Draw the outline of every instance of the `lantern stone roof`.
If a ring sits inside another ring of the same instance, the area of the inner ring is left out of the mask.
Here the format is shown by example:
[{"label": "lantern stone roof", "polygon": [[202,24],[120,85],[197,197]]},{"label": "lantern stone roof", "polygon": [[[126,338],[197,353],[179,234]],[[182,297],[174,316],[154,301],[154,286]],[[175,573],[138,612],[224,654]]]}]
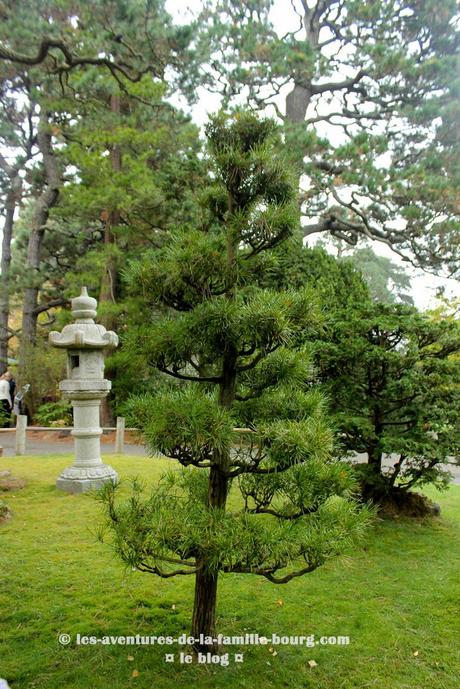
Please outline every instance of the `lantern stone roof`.
[{"label": "lantern stone roof", "polygon": [[81,295],[71,300],[72,308],[72,314],[76,323],[69,324],[64,327],[61,333],[57,331],[53,331],[49,333],[49,340],[50,344],[56,347],[71,349],[91,349],[93,350],[118,347],[118,337],[116,333],[112,331],[107,331],[105,327],[95,323],[94,319],[97,315],[97,300],[89,296],[86,287],[82,287]]}]

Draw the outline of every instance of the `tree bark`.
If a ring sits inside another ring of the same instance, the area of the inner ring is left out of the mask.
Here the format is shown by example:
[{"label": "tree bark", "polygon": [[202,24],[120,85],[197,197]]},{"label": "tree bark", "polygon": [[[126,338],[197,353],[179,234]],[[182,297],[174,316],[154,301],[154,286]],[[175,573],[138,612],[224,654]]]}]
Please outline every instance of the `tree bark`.
[{"label": "tree bark", "polygon": [[[106,209],[106,217],[103,242],[107,253],[101,281],[99,300],[99,304],[110,303],[116,303],[117,295],[117,268],[116,261],[110,249],[115,243],[115,236],[112,229],[120,222],[120,213],[118,208]],[[114,426],[114,421],[113,412],[111,406],[110,401],[107,397],[102,400],[101,407],[101,426]],[[121,152],[119,146],[113,145],[110,152],[111,165],[114,172],[119,172],[122,168]],[[116,326],[116,318],[109,313],[106,313],[101,320],[104,326],[109,330],[115,330]],[[121,110],[120,103],[120,97],[117,95],[112,95],[110,99],[110,108],[111,112],[118,116]],[[112,377],[115,375],[115,371],[111,371]]]},{"label": "tree bark", "polygon": [[311,99],[312,93],[310,89],[303,85],[299,84],[295,84],[293,89],[286,97],[286,116],[288,124],[298,124],[304,122],[307,110]]},{"label": "tree bark", "polygon": [[[110,251],[110,247],[115,244],[115,236],[112,229],[120,222],[120,213],[118,208],[109,208],[105,210],[106,216],[103,241],[104,247],[108,249],[108,253],[104,267],[101,283],[99,299],[99,303],[116,303],[117,266],[114,258]],[[111,147],[110,156],[112,170],[116,173],[120,172],[122,168],[122,164],[121,151],[119,146],[115,144]],[[110,110],[114,115],[118,117],[121,111],[120,97],[117,95],[110,96]],[[114,318],[106,315],[104,325],[108,328],[113,328],[115,325]]]},{"label": "tree bark", "polygon": [[203,561],[197,560],[197,564],[202,568],[197,572],[195,582],[195,592],[191,634],[195,640],[193,647],[194,652],[215,652],[217,649],[213,640],[210,644],[205,642],[215,639],[216,606],[217,600],[218,574],[207,570]]},{"label": "tree bark", "polygon": [[[216,643],[205,643],[206,640],[215,639],[216,635],[215,627],[218,581],[219,572],[210,567],[205,552],[197,560],[198,571],[195,578],[195,592],[191,634],[195,640],[192,648],[197,652],[214,652],[218,649]],[[228,479],[220,466],[214,465],[210,470],[210,475],[208,493],[208,507],[225,510],[228,491]]]},{"label": "tree bark", "polygon": [[[47,223],[51,209],[56,205],[60,194],[61,178],[58,163],[52,145],[52,136],[49,124],[49,113],[42,109],[40,113],[37,135],[37,144],[42,156],[45,180],[45,184],[42,192],[36,201],[29,238],[26,268],[28,283],[24,292],[22,320],[22,330],[19,357],[19,378],[22,383],[29,382],[33,385],[33,380],[25,381],[24,377],[28,359],[33,351],[36,339],[38,297],[41,286],[40,270],[41,256],[41,251]],[[33,391],[31,397],[33,400]]]},{"label": "tree bark", "polygon": [[[304,122],[306,114],[312,98],[313,90],[312,79],[307,77],[307,75],[302,75],[302,81],[296,81],[292,91],[286,96],[286,118],[288,124],[295,125]],[[305,39],[312,49],[318,49],[320,26],[320,19],[321,9],[318,4],[310,8],[306,2],[303,2],[304,14],[303,23],[305,34]]]},{"label": "tree bark", "polygon": [[6,196],[5,213],[5,220],[3,228],[1,267],[0,306],[0,374],[4,373],[8,366],[9,320],[9,302],[10,280],[11,246],[13,233],[14,217],[18,196],[18,191],[20,195],[20,179],[17,175],[15,179],[11,181],[11,187]]},{"label": "tree bark", "polygon": [[[383,453],[380,449],[380,440],[383,433],[382,413],[380,408],[376,402],[374,408],[372,415],[372,423],[376,440],[371,443],[368,449],[368,463],[373,469],[376,474],[381,474]],[[372,393],[371,383],[369,381],[370,391]],[[378,394],[375,391],[374,394]]]},{"label": "tree bark", "polygon": [[[8,368],[8,348],[10,336],[9,325],[10,291],[11,246],[13,237],[15,212],[22,198],[23,188],[22,178],[19,173],[25,168],[26,163],[30,160],[34,143],[33,116],[36,104],[29,98],[29,103],[27,115],[28,133],[24,132],[21,155],[16,160],[15,164],[10,164],[0,151],[0,166],[6,177],[5,200],[5,220],[3,230],[1,268],[0,301],[0,375]],[[16,123],[16,113],[14,113],[10,121]]]},{"label": "tree bark", "polygon": [[378,449],[378,447],[373,445],[373,446],[368,447],[367,451],[368,459],[368,463],[373,469],[376,474],[378,474],[381,472],[382,462],[383,453]]}]

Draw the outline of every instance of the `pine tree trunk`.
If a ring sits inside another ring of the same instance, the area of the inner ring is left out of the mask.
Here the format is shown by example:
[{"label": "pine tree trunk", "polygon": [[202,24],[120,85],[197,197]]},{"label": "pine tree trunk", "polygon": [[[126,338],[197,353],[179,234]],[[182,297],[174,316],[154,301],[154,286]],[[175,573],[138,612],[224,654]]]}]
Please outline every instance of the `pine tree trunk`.
[{"label": "pine tree trunk", "polygon": [[21,338],[19,357],[19,379],[21,383],[28,382],[33,384],[33,380],[25,381],[24,376],[31,350],[35,345],[38,310],[37,312],[39,289],[39,274],[41,259],[41,250],[50,211],[56,204],[59,197],[61,182],[57,160],[52,147],[52,137],[48,119],[49,114],[42,109],[40,113],[39,125],[37,132],[37,142],[42,156],[46,182],[43,191],[36,201],[35,211],[32,220],[32,225],[29,239],[26,269],[29,282],[24,292]]},{"label": "pine tree trunk", "polygon": [[9,320],[9,288],[10,278],[11,248],[14,220],[14,215],[16,204],[16,195],[14,189],[8,191],[5,207],[5,220],[3,230],[1,268],[0,307],[0,374],[4,373],[8,366]]},{"label": "pine tree trunk", "polygon": [[[116,261],[110,251],[111,246],[115,244],[115,237],[113,233],[113,228],[119,223],[120,217],[119,209],[107,209],[103,240],[104,246],[108,251],[101,280],[101,285],[99,299],[99,304],[110,303],[116,303],[117,269]],[[102,427],[114,426],[114,417],[112,408],[108,396],[102,400],[100,409],[101,423]],[[110,152],[111,165],[114,172],[120,172],[122,167],[120,146],[114,145]],[[110,101],[110,111],[116,115],[119,115],[121,110],[120,105],[120,99],[118,95],[112,95]],[[114,330],[116,327],[116,320],[112,315],[106,314],[102,317],[101,321],[108,330]],[[117,372],[112,371],[112,378]]]},{"label": "pine tree trunk", "polygon": [[367,448],[368,462],[369,467],[371,467],[374,473],[377,475],[381,473],[383,455],[376,445],[372,445]]},{"label": "pine tree trunk", "polygon": [[201,567],[196,575],[195,584],[195,592],[191,634],[195,640],[193,648],[196,652],[214,652],[218,649],[215,643],[209,644],[205,643],[206,640],[215,639],[216,631],[215,627],[218,579],[218,572],[210,572],[206,567],[205,560],[197,560],[197,565]]},{"label": "pine tree trunk", "polygon": [[[203,643],[206,637],[215,639],[216,633],[215,627],[218,580],[218,570],[210,568],[205,552],[196,561],[198,569],[195,580],[195,593],[191,635],[196,639],[193,647],[196,652],[212,652],[217,650],[217,643],[207,644]],[[230,458],[228,452],[222,452],[213,458],[213,464],[210,469],[208,488],[207,506],[225,511],[229,480],[227,474],[230,463]],[[230,345],[223,357],[222,368],[222,379],[219,386],[219,392],[218,405],[226,409],[231,408],[235,398],[235,393],[237,370],[237,353]],[[226,258],[230,276],[232,275],[236,260],[235,239],[230,224],[227,230]],[[225,296],[230,302],[236,298],[236,286],[234,278],[228,283]],[[237,212],[232,195],[228,195],[228,207],[230,216]]]},{"label": "pine tree trunk", "polygon": [[5,192],[5,204],[4,208],[5,218],[3,229],[1,267],[0,304],[0,375],[8,368],[8,349],[10,336],[9,327],[11,249],[13,234],[15,212],[22,198],[23,184],[20,172],[31,158],[34,139],[33,134],[32,114],[35,109],[35,103],[29,102],[28,114],[29,130],[29,135],[24,144],[23,155],[12,166],[0,151],[0,166],[4,173],[7,181],[7,186]]},{"label": "pine tree trunk", "polygon": [[[115,237],[112,229],[120,222],[120,213],[118,208],[107,208],[105,211],[105,222],[103,242],[104,242],[104,247],[108,250],[101,280],[101,284],[99,298],[99,303],[116,303],[117,268],[115,260],[109,248],[115,244]],[[119,146],[115,144],[111,147],[110,154],[110,158],[112,170],[116,173],[120,172],[122,168],[122,164],[121,151]],[[110,99],[110,110],[117,118],[121,112],[120,96],[116,95],[112,95]],[[106,315],[104,324],[108,329],[112,329],[115,325],[113,318]]]},{"label": "pine tree trunk", "polygon": [[[297,188],[301,190],[301,183],[304,167],[304,159],[308,152],[308,148],[300,142],[304,139],[302,135],[306,127],[305,119],[314,94],[314,87],[310,76],[303,74],[297,81],[294,75],[294,85],[292,89],[286,96],[285,103],[286,115],[284,125],[287,139],[290,143],[290,155],[292,163],[292,168],[296,171],[297,179]],[[304,11],[303,23],[305,32],[304,39],[311,50],[318,50],[320,29],[319,16],[316,11],[318,5],[308,8],[307,2],[303,3]],[[302,226],[302,194],[299,194],[298,208],[299,212],[299,225]],[[304,236],[308,236],[308,231],[304,230]]]},{"label": "pine tree trunk", "polygon": [[[25,381],[24,377],[31,350],[34,346],[36,337],[38,312],[39,276],[42,245],[51,208],[58,202],[61,183],[58,164],[52,145],[51,132],[48,119],[49,114],[42,109],[40,113],[40,119],[37,132],[37,142],[42,156],[46,182],[43,191],[36,201],[28,245],[26,270],[29,283],[24,292],[24,296],[22,316],[21,341],[19,352],[19,383],[31,383],[33,388],[33,380]],[[34,399],[32,389],[30,399]]]},{"label": "pine tree trunk", "polygon": [[[195,640],[193,647],[196,652],[215,652],[218,644],[212,643],[205,643],[206,637],[211,640],[217,636],[215,627],[218,580],[218,571],[211,569],[207,562],[206,553],[197,559],[198,570],[195,580],[195,592],[191,634]],[[208,493],[208,506],[218,508],[225,509],[228,490],[228,479],[219,466],[215,465],[210,470]]]},{"label": "pine tree trunk", "polygon": [[[308,107],[309,107],[313,93],[312,81],[305,76],[307,75],[302,75],[302,79],[298,81],[294,81],[294,88],[286,95],[286,119],[288,125],[298,125],[304,122]],[[318,50],[320,28],[319,17],[317,13],[317,7],[308,8],[304,3],[304,16],[303,21],[305,34],[304,39],[311,49]]]},{"label": "pine tree trunk", "polygon": [[[205,638],[216,638],[215,626],[218,582],[218,571],[209,567],[205,552],[197,560],[198,570],[195,581],[195,593],[191,635],[195,638],[195,643],[193,647],[196,652],[216,652],[217,644],[208,644],[204,643]],[[210,469],[207,504],[210,507],[225,510],[228,492],[228,484],[227,471],[229,463],[229,458],[228,454],[223,453],[215,459],[215,463]],[[234,400],[236,375],[236,356],[234,352],[228,352],[224,359],[223,370],[223,380],[220,386],[219,404],[226,408],[230,408]],[[229,292],[234,299],[234,289]]]},{"label": "pine tree trunk", "polygon": [[379,442],[383,427],[376,425],[375,429],[377,436],[377,441],[372,442],[367,448],[368,462],[368,473],[365,474],[365,479],[362,486],[362,491],[363,497],[367,500],[371,500],[378,503],[385,491],[385,485],[382,479],[382,468],[383,454],[379,446]]},{"label": "pine tree trunk", "polygon": [[307,109],[311,99],[311,90],[300,84],[295,84],[293,90],[286,96],[286,118],[289,124],[298,124],[304,122]]},{"label": "pine tree trunk", "polygon": [[[372,468],[375,475],[381,475],[383,454],[380,448],[380,441],[384,428],[382,420],[382,415],[379,405],[375,404],[372,417],[372,422],[374,431],[375,439],[369,446],[368,451],[368,464]],[[369,387],[371,384],[369,381]],[[371,386],[370,391],[372,391]]]}]

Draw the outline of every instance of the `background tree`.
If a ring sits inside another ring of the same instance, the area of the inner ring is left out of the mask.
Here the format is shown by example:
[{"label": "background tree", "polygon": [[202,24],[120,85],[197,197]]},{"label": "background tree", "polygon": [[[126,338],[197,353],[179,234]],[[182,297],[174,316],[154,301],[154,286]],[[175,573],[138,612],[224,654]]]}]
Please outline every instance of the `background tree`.
[{"label": "background tree", "polygon": [[353,249],[352,253],[343,257],[343,260],[350,262],[360,270],[369,288],[371,298],[375,301],[389,304],[398,302],[413,305],[413,300],[410,294],[411,286],[411,279],[405,270],[387,257],[376,254],[370,246]]},{"label": "background tree", "polygon": [[[198,48],[209,57],[203,80],[208,89],[222,94],[225,103],[247,99],[256,110],[271,106],[285,126],[286,141],[302,182],[301,204],[304,236],[326,233],[355,245],[360,238],[376,239],[422,267],[457,271],[459,258],[458,205],[459,160],[458,149],[458,8],[456,0],[443,2],[410,0],[296,0],[278,5],[273,0],[210,0],[201,14]],[[272,9],[281,8],[285,27],[274,25]]]},{"label": "background tree", "polygon": [[[388,503],[403,507],[411,500],[410,489],[428,483],[443,488],[450,478],[441,464],[460,459],[460,430],[458,413],[460,398],[460,331],[458,321],[449,320],[436,321],[408,306],[364,303],[331,321],[326,340],[318,342],[316,358],[318,374],[329,397],[344,449],[367,454],[367,465],[361,471],[364,496],[384,505]],[[383,465],[384,454],[397,456],[393,466],[388,468]]]},{"label": "background tree", "polygon": [[277,290],[298,289],[308,285],[313,289],[323,311],[346,310],[353,307],[354,302],[369,298],[369,289],[362,275],[353,262],[337,260],[321,246],[310,247],[303,244],[298,230],[292,238],[274,250],[271,262],[265,266],[264,272],[259,275],[259,286]]},{"label": "background tree", "polygon": [[[33,186],[33,212],[29,215],[30,227],[26,260],[27,269],[20,282],[23,289],[23,317],[19,371],[23,371],[35,343],[38,315],[66,301],[60,292],[59,297],[48,299],[43,285],[49,286],[42,266],[47,235],[62,228],[49,216],[58,203],[68,172],[64,153],[66,129],[84,118],[95,95],[101,105],[104,97],[106,109],[117,119],[120,99],[148,103],[153,87],[151,82],[161,83],[166,69],[171,80],[187,59],[186,47],[191,35],[188,27],[173,27],[161,1],[153,3],[115,1],[109,3],[96,1],[90,3],[68,2],[38,2],[31,8],[29,2],[2,3],[3,17],[0,52],[3,90],[9,96],[12,107],[21,111],[24,101],[34,104],[30,121],[35,150],[39,157]],[[113,229],[119,214],[115,206],[99,209],[105,224],[103,238],[108,247],[101,289],[102,300],[111,301],[117,277],[112,275],[115,249],[111,249],[114,239]],[[121,162],[119,145],[106,140],[113,167],[120,168]],[[51,245],[66,244],[53,236]],[[14,86],[20,82],[26,85],[20,92]]]},{"label": "background tree", "polygon": [[24,181],[21,175],[24,171],[26,165],[31,158],[34,144],[34,132],[32,123],[33,105],[29,103],[21,107],[15,100],[24,89],[24,84],[19,80],[12,80],[9,89],[1,88],[0,93],[0,144],[1,148],[0,157],[0,192],[2,200],[2,216],[3,214],[0,302],[0,373],[4,372],[8,365],[8,347],[10,339],[15,333],[10,327],[9,321],[11,282],[11,264],[13,233],[15,216],[20,207],[24,192]]},{"label": "background tree", "polygon": [[368,287],[371,298],[375,301],[386,303],[404,303],[413,305],[413,300],[410,294],[411,288],[411,278],[404,268],[385,256],[375,253],[371,245],[363,245],[356,247],[352,247],[342,239],[332,238],[327,243],[320,239],[316,245],[333,252],[340,261],[353,265],[360,271]]},{"label": "background tree", "polygon": [[[288,348],[301,334],[306,337],[318,328],[317,314],[310,290],[275,292],[258,288],[255,278],[265,254],[289,236],[298,223],[294,186],[275,149],[279,144],[272,123],[239,112],[232,121],[222,115],[211,120],[206,129],[215,170],[200,198],[211,214],[203,229],[192,232],[178,228],[170,244],[151,254],[133,268],[132,281],[144,294],[146,321],[149,309],[162,304],[169,312],[157,322],[147,324],[133,344],[133,354],[143,363],[187,384],[133,400],[133,410],[153,454],[159,450],[188,469],[181,474],[174,472],[162,481],[151,497],[144,498],[138,484],[128,504],[117,504],[117,486],[107,486],[103,496],[116,547],[123,560],[138,569],[164,577],[195,575],[195,593],[192,628],[196,648],[210,650],[214,644],[218,572],[253,573],[280,584],[311,571],[359,537],[368,519],[367,511],[359,512],[350,497],[354,485],[346,466],[330,461],[332,434],[325,419],[323,399],[305,384],[309,366],[303,353]],[[240,499],[235,496],[236,511],[226,510],[231,485],[237,477]],[[246,428],[235,429],[235,423],[244,421]]]},{"label": "background tree", "polygon": [[[168,241],[170,229],[177,220],[178,212],[187,217],[190,224],[196,220],[198,211],[194,194],[205,173],[205,167],[199,158],[201,147],[197,129],[188,119],[164,101],[165,84],[146,83],[135,90],[144,102],[124,96],[120,101],[121,111],[117,113],[104,111],[104,105],[92,104],[85,118],[66,134],[68,142],[67,159],[76,171],[71,184],[67,185],[61,205],[55,215],[61,225],[75,224],[81,228],[92,229],[93,243],[84,245],[81,257],[64,275],[67,290],[81,280],[83,272],[89,285],[100,293],[101,314],[102,322],[121,333],[121,349],[107,361],[107,373],[114,381],[112,397],[120,405],[132,389],[140,383],[139,372],[123,354],[123,332],[128,328],[135,328],[138,321],[138,310],[126,293],[122,272],[129,260],[145,251]],[[104,425],[111,425],[111,406],[107,406],[102,418]],[[112,155],[107,155],[108,149],[117,151],[118,169],[114,171]]]}]

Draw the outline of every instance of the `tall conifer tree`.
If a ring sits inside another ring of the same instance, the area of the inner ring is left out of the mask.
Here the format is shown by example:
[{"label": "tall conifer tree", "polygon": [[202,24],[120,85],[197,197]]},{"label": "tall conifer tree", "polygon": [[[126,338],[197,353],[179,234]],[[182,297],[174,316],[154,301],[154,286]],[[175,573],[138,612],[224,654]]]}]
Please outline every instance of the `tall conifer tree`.
[{"label": "tall conifer tree", "polygon": [[[133,401],[133,410],[153,455],[159,451],[186,467],[165,477],[149,498],[135,482],[131,501],[119,504],[116,486],[108,485],[102,495],[118,552],[129,566],[164,577],[195,575],[195,597],[191,631],[197,651],[214,647],[218,573],[248,573],[260,575],[275,583],[285,583],[320,566],[327,558],[348,548],[368,523],[368,511],[359,511],[352,498],[354,483],[346,467],[331,460],[332,433],[324,414],[324,401],[308,383],[311,374],[305,354],[292,348],[299,337],[308,338],[319,326],[319,312],[309,290],[273,292],[257,288],[257,275],[266,266],[271,250],[294,232],[298,222],[295,187],[276,149],[280,142],[273,122],[240,112],[232,120],[222,114],[211,120],[206,130],[215,173],[201,197],[205,210],[202,230],[177,230],[172,241],[134,266],[130,278],[156,314],[159,304],[167,308],[165,317],[145,325],[133,343],[133,354],[146,369],[155,368],[181,383]],[[226,506],[232,489],[231,512]]]}]

